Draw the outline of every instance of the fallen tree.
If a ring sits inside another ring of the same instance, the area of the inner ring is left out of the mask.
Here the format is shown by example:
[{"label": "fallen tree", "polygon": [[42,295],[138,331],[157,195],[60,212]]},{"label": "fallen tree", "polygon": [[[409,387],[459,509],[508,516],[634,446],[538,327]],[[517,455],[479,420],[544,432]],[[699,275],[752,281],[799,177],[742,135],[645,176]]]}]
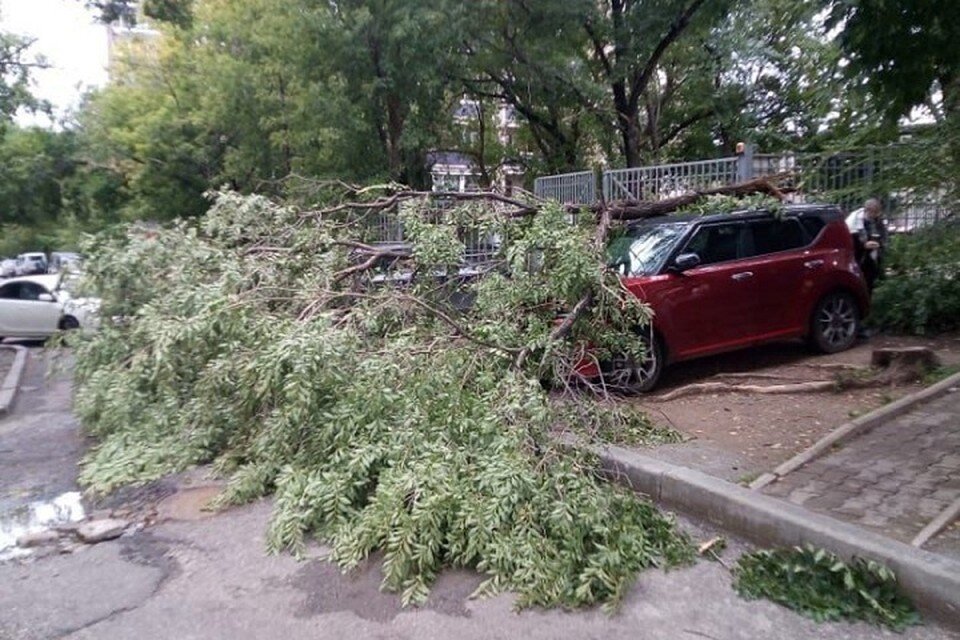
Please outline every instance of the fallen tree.
[{"label": "fallen tree", "polygon": [[[275,493],[276,507],[268,536],[270,548],[300,550],[308,534],[330,543],[333,559],[347,569],[382,549],[385,587],[402,592],[404,602],[421,602],[443,566],[467,566],[490,576],[479,592],[518,591],[518,605],[616,604],[638,569],[687,561],[693,555],[686,537],[649,503],[598,478],[591,456],[557,445],[557,432],[571,429],[588,439],[604,436],[647,443],[676,439],[676,433],[654,427],[643,415],[570,388],[576,365],[587,353],[638,350],[630,330],[649,321],[649,313],[605,266],[604,249],[616,207],[603,208],[571,225],[564,207],[547,203],[459,194],[421,194],[393,187],[368,190],[332,186],[323,207],[280,206],[260,197],[221,192],[203,220],[160,229],[128,227],[97,237],[89,248],[87,283],[103,298],[102,316],[117,319],[77,348],[75,408],[87,431],[100,441],[84,461],[81,481],[99,493],[207,462],[231,479],[223,500],[236,503]],[[387,214],[402,222],[406,245],[374,244],[374,233]],[[494,249],[464,269],[466,241],[478,237],[496,238]],[[546,393],[541,381],[551,379],[559,391]]]}]

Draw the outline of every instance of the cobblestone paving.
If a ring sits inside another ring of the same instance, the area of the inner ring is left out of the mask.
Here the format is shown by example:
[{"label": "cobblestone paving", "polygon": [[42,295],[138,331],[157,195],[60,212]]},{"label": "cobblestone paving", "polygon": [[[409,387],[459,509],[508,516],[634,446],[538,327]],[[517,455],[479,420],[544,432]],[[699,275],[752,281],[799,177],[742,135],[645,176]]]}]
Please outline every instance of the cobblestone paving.
[{"label": "cobblestone paving", "polygon": [[[908,542],[928,523],[960,496],[960,391],[952,391],[931,402],[923,403],[912,411],[844,444],[841,448],[815,460],[764,489],[767,493],[904,541]],[[926,546],[960,558],[960,537],[948,534]]]}]

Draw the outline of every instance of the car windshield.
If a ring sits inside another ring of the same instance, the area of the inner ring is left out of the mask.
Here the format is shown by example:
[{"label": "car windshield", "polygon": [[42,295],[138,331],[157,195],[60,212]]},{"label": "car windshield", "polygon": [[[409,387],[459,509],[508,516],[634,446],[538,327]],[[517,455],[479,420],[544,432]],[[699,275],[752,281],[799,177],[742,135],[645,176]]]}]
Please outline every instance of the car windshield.
[{"label": "car windshield", "polygon": [[632,276],[649,275],[657,273],[689,225],[685,222],[676,222],[637,227],[628,230],[627,233],[612,240],[608,247],[608,265],[623,274]]}]

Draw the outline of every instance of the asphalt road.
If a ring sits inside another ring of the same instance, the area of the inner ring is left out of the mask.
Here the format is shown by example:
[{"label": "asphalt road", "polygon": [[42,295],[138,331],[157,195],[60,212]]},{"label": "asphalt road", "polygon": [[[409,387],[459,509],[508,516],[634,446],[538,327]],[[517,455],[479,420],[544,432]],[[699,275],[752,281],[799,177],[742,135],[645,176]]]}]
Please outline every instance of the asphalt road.
[{"label": "asphalt road", "polygon": [[[918,627],[900,635],[862,624],[817,624],[769,602],[741,600],[731,588],[729,571],[718,562],[702,561],[688,568],[667,573],[655,569],[643,573],[627,595],[621,611],[613,616],[594,610],[572,612],[533,610],[514,613],[512,594],[472,601],[469,595],[482,579],[470,571],[448,571],[440,577],[425,607],[403,609],[395,595],[379,592],[380,572],[376,559],[347,576],[323,559],[326,550],[317,545],[300,561],[287,554],[267,555],[263,536],[272,510],[268,500],[212,515],[178,516],[112,541],[81,548],[72,553],[0,564],[0,640],[31,640],[39,638],[108,639],[152,639],[355,638],[410,639],[563,638],[725,640],[761,638],[863,640],[888,637],[908,640],[958,638],[935,626]],[[35,351],[14,414],[0,421],[0,501],[7,506],[45,497],[75,487],[76,467],[84,443],[69,412],[69,379],[61,376],[44,385],[41,355]],[[746,546],[731,539],[723,560],[730,565]],[[695,537],[703,540],[717,533],[682,520]],[[169,481],[165,496],[183,479]]]},{"label": "asphalt road", "polygon": [[0,514],[8,512],[34,501],[45,499],[76,489],[77,464],[84,448],[84,442],[75,419],[70,412],[71,384],[69,373],[71,362],[68,355],[56,360],[41,347],[30,348],[30,356],[10,415],[0,420]]}]

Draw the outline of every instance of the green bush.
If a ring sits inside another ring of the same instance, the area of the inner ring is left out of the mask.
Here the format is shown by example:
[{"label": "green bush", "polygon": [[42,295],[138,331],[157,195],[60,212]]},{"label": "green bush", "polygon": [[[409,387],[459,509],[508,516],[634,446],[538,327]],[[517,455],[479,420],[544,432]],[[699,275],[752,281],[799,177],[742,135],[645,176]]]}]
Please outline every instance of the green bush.
[{"label": "green bush", "polygon": [[886,278],[880,281],[874,293],[869,321],[872,326],[887,331],[920,335],[960,329],[960,224],[950,220],[912,234],[893,237],[886,258]]}]

